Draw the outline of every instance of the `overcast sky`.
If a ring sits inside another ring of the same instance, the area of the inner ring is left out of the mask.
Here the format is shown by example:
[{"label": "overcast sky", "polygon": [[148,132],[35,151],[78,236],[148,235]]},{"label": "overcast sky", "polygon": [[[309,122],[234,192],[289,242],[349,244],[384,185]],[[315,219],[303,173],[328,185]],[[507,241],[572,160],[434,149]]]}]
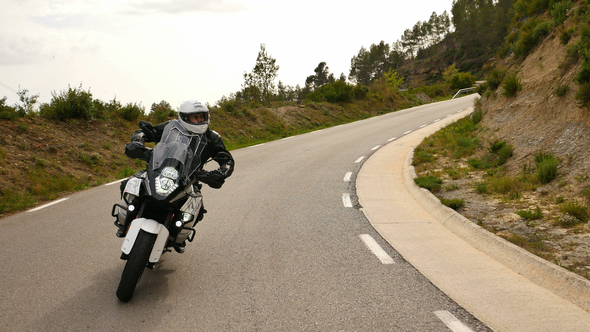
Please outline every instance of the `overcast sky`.
[{"label": "overcast sky", "polygon": [[109,101],[115,97],[123,103],[133,102],[142,104],[148,113],[152,103],[166,100],[176,109],[184,99],[197,99],[214,104],[223,96],[240,90],[244,72],[252,72],[261,43],[266,44],[267,53],[278,61],[278,79],[287,85],[304,85],[306,79],[323,60],[337,78],[342,72],[348,77],[351,59],[361,47],[384,41],[390,44],[400,38],[404,30],[411,27],[418,21],[428,20],[433,11],[440,15],[445,10],[450,14],[453,0],[359,0],[355,1],[315,0],[282,1],[268,0],[0,0],[0,97],[7,96],[10,106],[18,100],[16,94],[6,87],[28,89],[31,94],[40,94],[40,102],[50,102],[52,90],[57,92],[81,85],[84,90],[90,90],[94,98]]}]

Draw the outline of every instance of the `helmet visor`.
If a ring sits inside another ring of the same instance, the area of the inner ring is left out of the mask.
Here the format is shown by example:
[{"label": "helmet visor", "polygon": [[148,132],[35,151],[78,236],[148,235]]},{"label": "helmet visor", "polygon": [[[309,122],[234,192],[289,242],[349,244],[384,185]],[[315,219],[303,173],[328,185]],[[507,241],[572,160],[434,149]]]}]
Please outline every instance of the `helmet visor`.
[{"label": "helmet visor", "polygon": [[195,125],[199,125],[208,124],[209,122],[209,114],[206,112],[196,112],[198,113],[184,114],[180,114],[183,121],[189,124]]}]

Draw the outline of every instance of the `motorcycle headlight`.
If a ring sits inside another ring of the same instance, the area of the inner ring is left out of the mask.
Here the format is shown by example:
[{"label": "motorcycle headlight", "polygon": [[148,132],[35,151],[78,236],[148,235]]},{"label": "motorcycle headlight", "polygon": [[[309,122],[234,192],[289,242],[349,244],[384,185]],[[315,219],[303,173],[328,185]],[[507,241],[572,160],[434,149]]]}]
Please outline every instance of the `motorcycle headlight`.
[{"label": "motorcycle headlight", "polygon": [[155,179],[155,185],[156,193],[163,196],[167,196],[179,187],[177,182],[179,175],[178,171],[173,167],[165,167]]}]

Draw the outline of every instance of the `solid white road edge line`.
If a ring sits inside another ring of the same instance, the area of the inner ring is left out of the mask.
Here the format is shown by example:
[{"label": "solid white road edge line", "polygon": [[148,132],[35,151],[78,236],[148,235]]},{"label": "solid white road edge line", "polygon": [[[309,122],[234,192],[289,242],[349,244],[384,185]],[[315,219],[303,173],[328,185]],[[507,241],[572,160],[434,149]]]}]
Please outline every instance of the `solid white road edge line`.
[{"label": "solid white road edge line", "polygon": [[362,156],[356,160],[355,163],[359,163],[366,157]]},{"label": "solid white road edge line", "polygon": [[122,178],[124,179],[120,179],[103,185],[105,186],[109,186],[114,184],[119,183],[127,179],[128,178]]},{"label": "solid white road edge line", "polygon": [[444,310],[440,310],[442,311],[435,311],[434,314],[448,327],[454,332],[474,332],[469,327],[465,325],[449,312]]},{"label": "solid white road edge line", "polygon": [[343,205],[348,208],[352,208],[353,206],[351,201],[350,194],[348,193],[343,193],[342,196]]},{"label": "solid white road edge line", "polygon": [[362,234],[358,236],[365,244],[370,251],[384,264],[394,264],[395,262],[369,234]]},{"label": "solid white road edge line", "polygon": [[32,212],[37,211],[42,209],[67,200],[70,198],[63,198],[61,199],[60,199],[50,203],[28,210],[25,212]]},{"label": "solid white road edge line", "polygon": [[248,147],[246,148],[248,149],[258,147],[265,145],[267,143],[264,143],[256,145]]},{"label": "solid white road edge line", "polygon": [[352,174],[352,172],[347,172],[344,177],[343,181],[346,182],[350,182]]}]

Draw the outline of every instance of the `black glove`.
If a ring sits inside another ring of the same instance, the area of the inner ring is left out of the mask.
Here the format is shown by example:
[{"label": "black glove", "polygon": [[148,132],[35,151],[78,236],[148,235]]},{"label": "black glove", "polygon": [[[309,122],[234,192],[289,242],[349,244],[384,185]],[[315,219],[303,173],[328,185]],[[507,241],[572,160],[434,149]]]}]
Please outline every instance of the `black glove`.
[{"label": "black glove", "polygon": [[219,170],[210,171],[210,172],[201,170],[203,171],[201,171],[197,172],[196,179],[208,185],[212,188],[217,189],[221,188],[224,183],[225,182],[224,177],[220,172]]},{"label": "black glove", "polygon": [[150,123],[145,121],[140,121],[139,123],[139,127],[146,137],[146,141],[149,142],[155,142],[155,130],[154,126]]},{"label": "black glove", "polygon": [[226,165],[228,164],[224,165],[223,165],[217,170],[216,171],[220,173],[224,178],[224,179],[230,176],[233,170],[230,165]]}]

